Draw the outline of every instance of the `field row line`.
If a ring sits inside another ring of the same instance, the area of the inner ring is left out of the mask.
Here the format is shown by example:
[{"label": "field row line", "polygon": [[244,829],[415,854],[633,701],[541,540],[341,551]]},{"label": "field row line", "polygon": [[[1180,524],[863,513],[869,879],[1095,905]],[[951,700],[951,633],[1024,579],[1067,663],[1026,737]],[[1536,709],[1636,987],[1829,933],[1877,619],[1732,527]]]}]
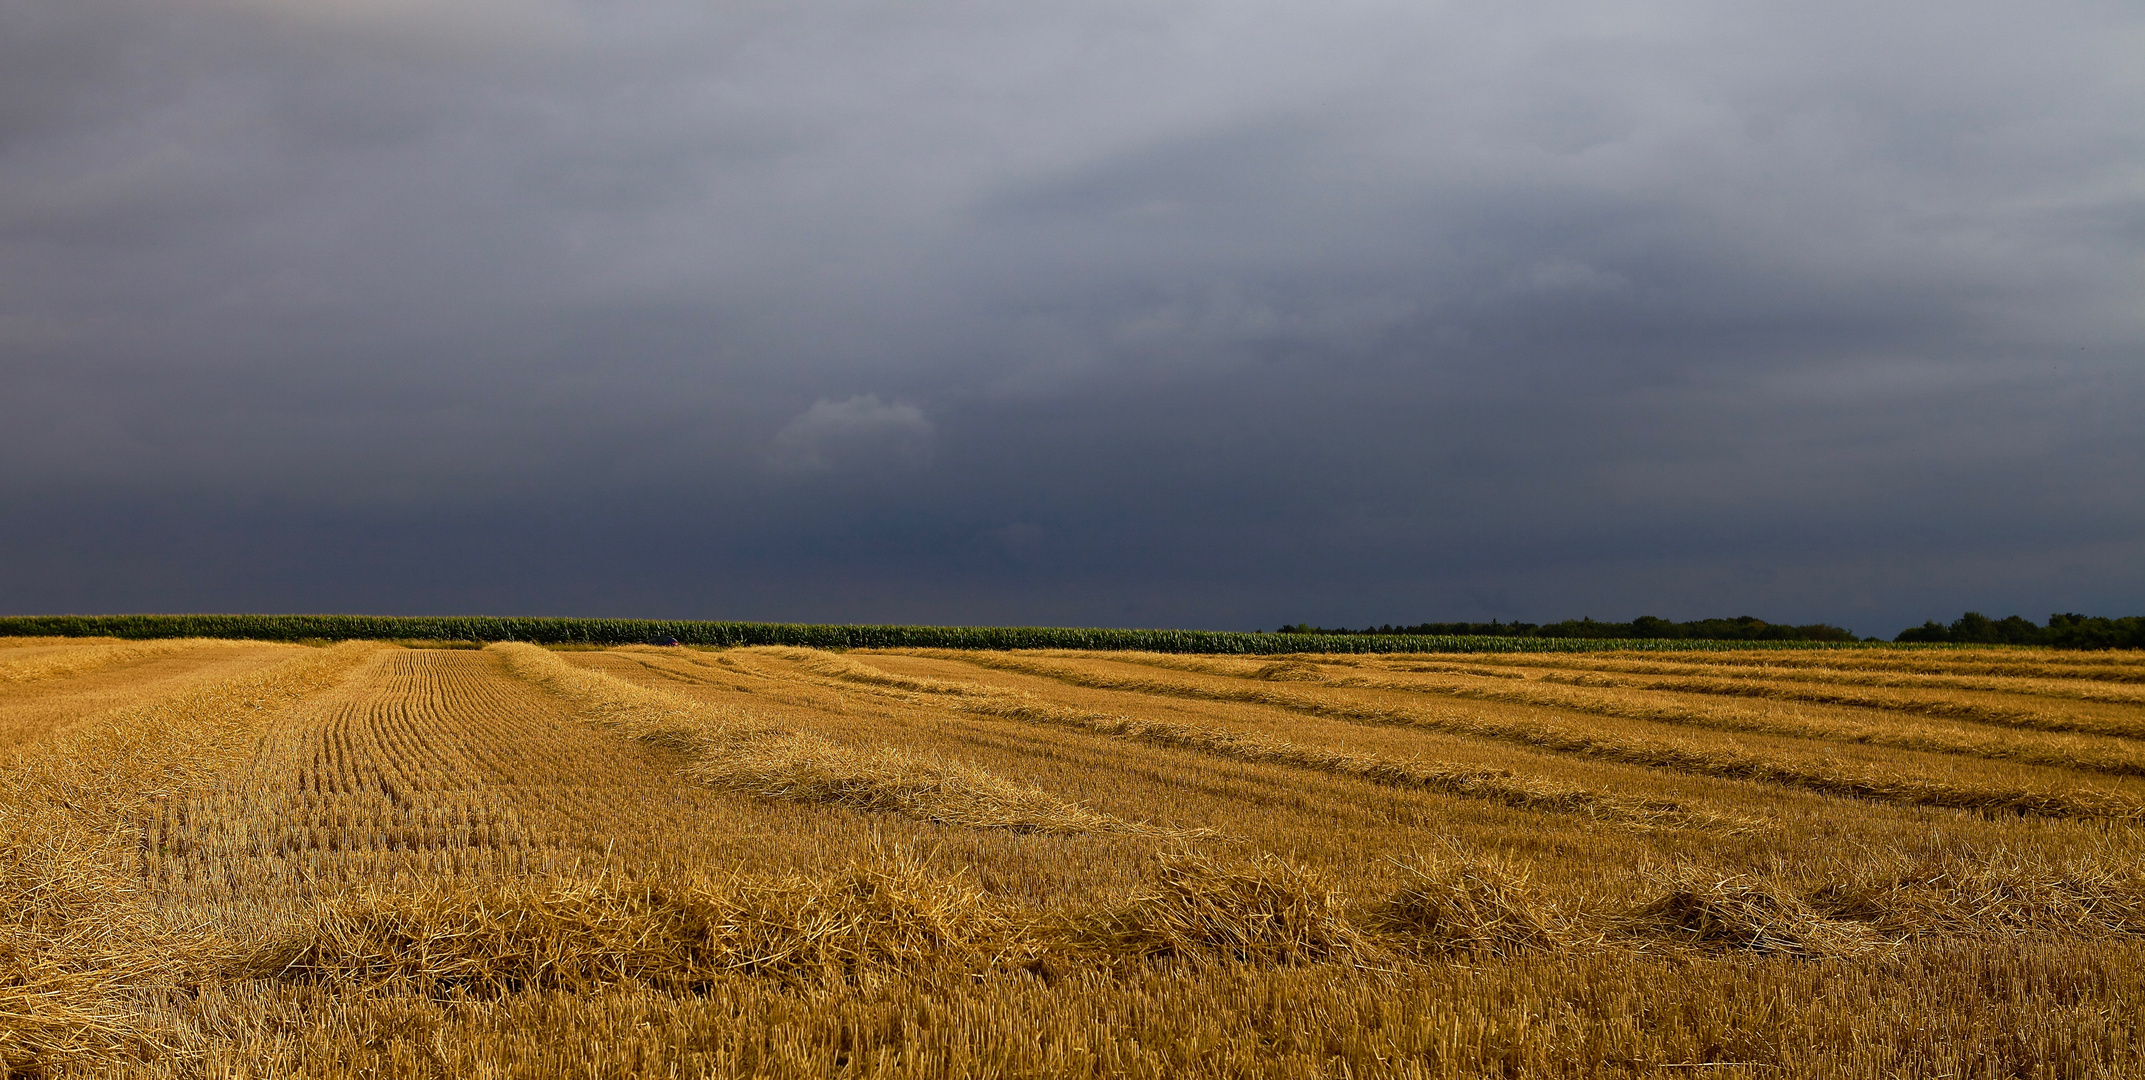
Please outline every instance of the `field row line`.
[{"label": "field row line", "polygon": [[[1612,718],[1715,730],[1877,746],[1894,749],[1972,757],[2128,777],[2145,776],[2145,757],[2094,746],[2028,741],[1992,734],[1977,738],[1966,732],[1905,731],[1878,726],[1795,717],[1759,716],[1664,705],[1629,704],[1561,690],[1535,689],[1543,683],[1529,680],[1528,689],[1427,683],[1352,675],[1330,678],[1308,680],[1339,688],[1379,690],[1555,709]],[[1298,665],[1277,662],[1250,674],[1223,664],[1171,657],[1111,658],[1120,662],[1246,680],[1287,681]],[[2045,731],[2080,732],[2130,738],[2141,737],[2139,727],[2113,724],[2101,729],[2070,725],[2070,721],[2019,713],[2017,726],[2038,726]],[[1822,704],[1876,705],[1750,691],[1733,695]],[[1580,683],[1578,688],[1680,690],[1676,686]],[[1997,723],[1994,711],[1978,716],[1984,723]]]},{"label": "field row line", "polygon": [[2145,932],[2145,895],[2136,876],[2059,875],[1999,865],[1918,867],[1801,889],[1779,880],[1683,867],[1656,870],[1636,901],[1576,910],[1545,898],[1518,867],[1464,853],[1399,861],[1402,886],[1366,903],[1349,903],[1330,877],[1269,854],[1225,861],[1194,852],[1165,852],[1130,896],[1093,910],[1041,912],[992,896],[958,875],[936,876],[900,853],[836,873],[693,880],[658,888],[600,879],[518,888],[362,896],[326,907],[316,918],[231,960],[241,973],[348,986],[485,997],[533,990],[594,991],[624,983],[692,994],[737,974],[855,986],[901,972],[1107,974],[1155,961],[1261,966],[1332,962],[1391,972],[1412,962],[1636,949],[1832,958],[1879,953],[1925,936],[2030,932],[2135,936]]},{"label": "field row line", "polygon": [[[1761,654],[1689,653],[1666,659],[1655,653],[1642,657],[1615,653],[1468,655],[1465,659],[1502,668],[1622,671],[1669,674],[1711,674],[1725,678],[1768,678],[1852,682],[1864,685],[1945,686],[1945,680],[2020,680],[2145,684],[2145,660],[2130,660],[2140,653],[2100,653],[2069,660],[2043,654],[2033,663],[1981,661],[1974,653],[1943,654],[1919,653],[1888,660],[1867,654],[1829,653],[1813,656],[1782,652]],[[1343,665],[1393,665],[1446,660],[1434,654],[1408,655],[1351,656],[1311,653],[1296,658]],[[1951,686],[1958,689],[2000,689],[2008,684],[1993,681],[1982,684]]]},{"label": "field row line", "polygon": [[[1759,685],[1722,680],[1682,679],[1637,680],[1598,676],[1573,676],[1551,673],[1542,675],[1539,681],[1586,687],[1674,692],[1826,705],[1917,715],[2040,732],[2093,734],[2127,738],[2145,738],[2145,723],[2126,723],[2093,717],[2068,716],[2018,708],[1968,702],[1916,700],[1841,691]],[[2145,698],[2074,695],[2071,699],[2135,706],[2145,705]]]},{"label": "field row line", "polygon": [[505,656],[509,670],[576,703],[588,721],[617,730],[634,739],[686,753],[685,776],[714,787],[784,801],[844,806],[859,810],[896,813],[942,824],[1049,834],[1112,833],[1183,838],[1198,834],[1126,821],[1067,802],[1031,786],[1015,783],[972,764],[928,759],[895,748],[858,749],[806,732],[785,730],[740,712],[645,688],[599,672],[575,668],[545,649],[516,643],[488,646]]},{"label": "field row line", "polygon": [[1713,828],[1736,832],[1757,830],[1760,822],[1688,808],[1671,800],[1630,798],[1539,778],[1523,778],[1510,771],[1457,763],[1399,759],[1373,754],[1352,754],[1261,735],[1152,721],[1046,703],[1024,693],[973,683],[903,676],[832,654],[816,653],[797,657],[801,668],[850,684],[911,693],[889,695],[898,699],[1024,723],[1077,730],[1121,740],[1252,763],[1283,765],[1400,789],[1429,791],[1530,810],[1573,814],[1640,827]]},{"label": "field row line", "polygon": [[19,684],[82,675],[130,661],[178,654],[227,643],[208,639],[190,638],[164,641],[85,644],[51,653],[0,663],[0,684]]},{"label": "field row line", "polygon": [[919,655],[1044,677],[1076,685],[1173,697],[1266,705],[1310,715],[1370,725],[1412,727],[1519,744],[1568,754],[1733,780],[1766,782],[1823,793],[1902,805],[2007,812],[2059,818],[2145,819],[2145,804],[2108,793],[1966,786],[1891,773],[1796,763],[1746,753],[1705,749],[1665,740],[1589,735],[1542,723],[1323,700],[1264,688],[1206,688],[1147,679],[1100,675],[1005,655],[930,650]]},{"label": "field row line", "polygon": [[[2089,685],[2048,685],[2060,681],[2054,677],[2036,678],[1967,677],[1918,674],[1872,673],[1838,669],[1758,665],[1740,669],[1724,665],[1675,664],[1644,661],[1573,657],[1569,663],[1544,663],[1498,657],[1495,668],[1460,664],[1399,660],[1367,661],[1345,665],[1356,669],[1467,674],[1518,680],[1526,677],[1520,670],[1541,671],[1540,680],[1587,678],[1585,674],[1570,676],[1571,672],[1687,679],[1705,685],[1707,679],[1730,685],[1760,682],[1775,682],[1817,687],[1862,687],[1876,689],[1958,691],[2007,694],[2030,698],[2131,706],[2145,705],[2145,689],[2105,689]],[[1894,698],[1871,697],[1872,707],[1894,708]],[[1333,664],[1332,657],[1306,657],[1306,663]],[[1694,692],[1736,693],[1725,685],[1719,690]],[[2025,710],[2015,710],[2027,716],[2046,716]]]}]

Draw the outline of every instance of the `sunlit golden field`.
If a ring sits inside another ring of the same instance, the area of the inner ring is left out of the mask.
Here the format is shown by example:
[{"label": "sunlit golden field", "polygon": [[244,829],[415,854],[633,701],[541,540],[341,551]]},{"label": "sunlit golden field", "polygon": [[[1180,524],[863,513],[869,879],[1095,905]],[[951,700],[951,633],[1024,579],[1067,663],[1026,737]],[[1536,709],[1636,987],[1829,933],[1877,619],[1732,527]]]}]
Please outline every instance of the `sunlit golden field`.
[{"label": "sunlit golden field", "polygon": [[2020,649],[1245,657],[1058,652],[467,648],[0,638],[0,1058],[19,1075],[2145,1077],[2145,655]]}]

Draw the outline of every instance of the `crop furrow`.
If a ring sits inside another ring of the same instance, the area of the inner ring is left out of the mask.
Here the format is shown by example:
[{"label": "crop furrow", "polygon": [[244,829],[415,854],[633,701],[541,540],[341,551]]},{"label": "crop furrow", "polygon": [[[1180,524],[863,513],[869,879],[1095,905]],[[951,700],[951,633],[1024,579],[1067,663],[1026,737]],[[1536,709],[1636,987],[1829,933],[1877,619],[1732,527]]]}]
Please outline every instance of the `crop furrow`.
[{"label": "crop furrow", "polygon": [[1545,724],[1333,701],[1263,689],[1221,689],[1091,674],[996,654],[931,652],[924,655],[1051,678],[1071,684],[1184,698],[1268,705],[1310,715],[1358,723],[1421,728],[1514,743],[1562,753],[1733,780],[1769,783],[1822,793],[1900,805],[2015,813],[2058,818],[2145,819],[2145,803],[2105,792],[1957,785],[1915,776],[1797,762],[1732,751],[1707,749],[1660,740],[1593,735]]},{"label": "crop furrow", "polygon": [[[1442,684],[1347,675],[1329,679],[1320,676],[1314,680],[1335,687],[1398,692],[1546,708],[1618,719],[1714,730],[1873,746],[2092,772],[2111,776],[2145,777],[2145,758],[2125,747],[2109,748],[2069,742],[2030,741],[1958,730],[1932,731],[1794,717],[1685,708],[1656,703],[1620,701],[1584,690],[1680,691],[1680,685],[1574,680],[1578,692],[1533,689],[1542,683],[1531,681],[1525,687]],[[2126,724],[2091,726],[2089,721],[2001,710],[1934,703],[1923,715],[2063,733],[2081,733],[2114,737],[2135,737],[2145,732],[2145,726]],[[1268,666],[1263,673],[1173,660],[1151,663],[1139,659],[1111,657],[1118,661],[1246,680],[1264,680],[1293,673]],[[1838,700],[1752,692],[1733,696],[1824,704],[1849,704],[1872,709],[1885,707],[1866,699]]]},{"label": "crop furrow", "polygon": [[1690,809],[1670,800],[1631,798],[1462,763],[1396,759],[1380,755],[1342,752],[1256,734],[1145,720],[1072,708],[1036,700],[1032,696],[979,684],[901,676],[825,652],[795,655],[800,667],[838,682],[861,684],[903,700],[1013,721],[1076,730],[1131,742],[1252,763],[1281,765],[1397,788],[1426,791],[1537,811],[1573,814],[1630,825],[1750,830],[1756,822]]}]

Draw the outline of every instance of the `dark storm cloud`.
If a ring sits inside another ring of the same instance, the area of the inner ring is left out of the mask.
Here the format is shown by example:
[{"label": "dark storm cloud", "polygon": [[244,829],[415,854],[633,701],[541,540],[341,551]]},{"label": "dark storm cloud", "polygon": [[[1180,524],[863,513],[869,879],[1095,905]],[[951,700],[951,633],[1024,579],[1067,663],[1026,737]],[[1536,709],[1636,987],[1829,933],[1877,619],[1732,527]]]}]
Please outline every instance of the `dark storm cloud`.
[{"label": "dark storm cloud", "polygon": [[1642,4],[1561,6],[1193,3],[798,5],[566,0],[27,0],[0,11],[0,566],[0,605],[12,610],[220,609],[481,610],[775,618],[1258,625],[1462,618],[1754,614],[1882,631],[1959,608],[2145,610],[2145,142],[2144,21],[2125,6]]}]

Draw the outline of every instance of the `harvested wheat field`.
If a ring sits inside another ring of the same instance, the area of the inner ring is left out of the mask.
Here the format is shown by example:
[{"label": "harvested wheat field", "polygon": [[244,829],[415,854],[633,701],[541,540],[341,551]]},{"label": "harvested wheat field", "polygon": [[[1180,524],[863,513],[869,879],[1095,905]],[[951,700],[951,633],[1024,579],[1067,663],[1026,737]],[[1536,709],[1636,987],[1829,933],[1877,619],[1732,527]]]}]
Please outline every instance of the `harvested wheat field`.
[{"label": "harvested wheat field", "polygon": [[1128,652],[484,647],[0,638],[0,1061],[21,1076],[667,1076],[2124,1077],[2145,1075],[2145,655],[2021,649],[1232,657]]}]

